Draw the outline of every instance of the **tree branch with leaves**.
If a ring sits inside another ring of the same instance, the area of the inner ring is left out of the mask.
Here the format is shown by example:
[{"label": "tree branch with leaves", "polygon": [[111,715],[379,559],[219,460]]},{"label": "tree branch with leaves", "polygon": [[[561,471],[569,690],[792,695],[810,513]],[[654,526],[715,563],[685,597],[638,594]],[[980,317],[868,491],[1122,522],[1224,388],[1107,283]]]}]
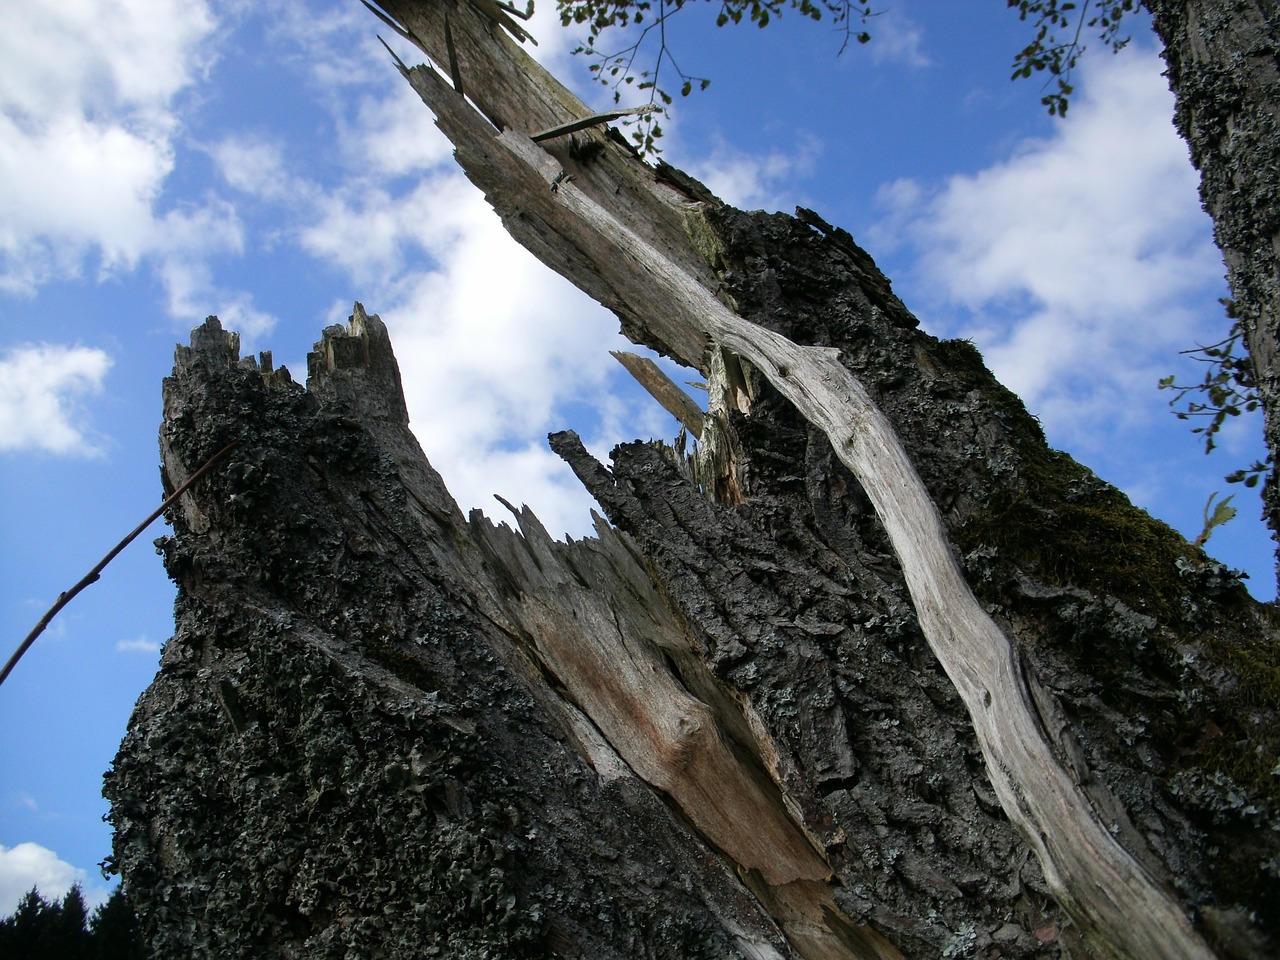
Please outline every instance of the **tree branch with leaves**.
[{"label": "tree branch with leaves", "polygon": [[[575,0],[557,0],[563,26],[588,25],[588,38],[572,52],[590,58],[589,70],[596,81],[613,89],[614,103],[620,102],[623,90],[630,86],[648,93],[650,104],[661,109],[637,119],[631,138],[643,154],[658,153],[657,141],[663,136],[659,119],[675,101],[670,89],[662,84],[662,71],[665,64],[676,73],[680,97],[688,97],[695,89],[706,90],[712,79],[684,72],[676,59],[666,32],[668,20],[688,6],[687,0]],[[839,53],[843,53],[851,40],[866,44],[872,37],[863,27],[873,15],[870,5],[847,0],[722,0],[715,21],[717,27],[741,24],[744,20],[764,29],[789,9],[812,21],[827,20],[844,33]],[[609,52],[601,48],[600,40],[611,28],[618,31],[639,30],[633,42]],[[656,38],[657,53],[647,54]],[[636,72],[637,60],[648,66]]]}]

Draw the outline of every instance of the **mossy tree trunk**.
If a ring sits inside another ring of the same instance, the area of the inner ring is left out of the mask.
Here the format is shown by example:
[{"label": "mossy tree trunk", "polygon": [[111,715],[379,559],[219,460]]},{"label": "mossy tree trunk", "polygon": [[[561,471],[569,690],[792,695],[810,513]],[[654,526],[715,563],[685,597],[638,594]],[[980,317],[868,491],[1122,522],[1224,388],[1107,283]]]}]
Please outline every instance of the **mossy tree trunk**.
[{"label": "mossy tree trunk", "polygon": [[457,147],[457,159],[520,242],[617,313],[628,336],[703,371],[710,408],[694,412],[652,368],[641,379],[700,432],[694,455],[656,442],[621,446],[605,468],[568,432],[550,440],[604,509],[594,539],[557,544],[527,511],[515,511],[520,533],[459,513],[412,437],[386,328],[360,308],[315,345],[305,391],[280,371],[239,358],[236,341],[211,318],[182,349],[165,390],[164,460],[170,488],[235,436],[233,461],[184,499],[162,548],[179,590],[176,630],[108,779],[119,869],[160,956],[739,957],[1267,957],[1278,898],[1276,628],[1229,573],[1068,457],[1051,450],[1019,401],[993,380],[971,345],[925,335],[864,251],[816,214],[746,214],[723,205],[678,170],[647,167],[602,126],[553,134],[588,111],[508,40],[487,4],[384,3],[392,22],[444,68],[403,69]]}]

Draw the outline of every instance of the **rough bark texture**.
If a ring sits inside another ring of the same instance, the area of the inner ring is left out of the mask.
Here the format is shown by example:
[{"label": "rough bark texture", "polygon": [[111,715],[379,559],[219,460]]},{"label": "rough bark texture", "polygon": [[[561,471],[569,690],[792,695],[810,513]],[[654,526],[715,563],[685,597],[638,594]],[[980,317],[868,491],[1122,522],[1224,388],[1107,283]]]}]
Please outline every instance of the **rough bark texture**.
[{"label": "rough bark texture", "polygon": [[[749,501],[733,508],[710,501],[673,450],[641,442],[618,449],[608,472],[566,434],[553,439],[624,533],[601,524],[599,540],[557,545],[525,514],[523,535],[458,513],[408,433],[390,349],[380,324],[357,313],[349,334],[331,328],[317,348],[309,391],[235,358],[233,340],[212,322],[199,330],[166,385],[165,459],[171,484],[232,436],[243,438],[233,463],[187,500],[162,548],[180,589],[176,631],[109,779],[119,864],[160,956],[819,956],[804,951],[803,904],[834,902],[852,929],[867,923],[908,956],[1082,955],[1071,920],[1049,896],[1031,852],[1002,815],[961,703],[924,644],[882,530],[827,442],[759,383],[752,417],[734,416]],[[875,318],[851,283],[816,316],[801,304],[845,271],[840,247],[787,217],[754,223],[769,238],[778,284],[767,300],[812,324],[824,313],[850,332],[852,362],[870,372],[942,501],[973,579],[1018,633],[1070,761],[1127,840],[1217,935],[1243,945],[1268,931],[1276,907],[1274,802],[1263,794],[1275,758],[1252,733],[1276,720],[1242,659],[1267,631],[1238,583],[1069,459],[1046,450],[1019,404],[989,379],[972,349]],[[723,768],[701,800],[708,823],[694,824],[679,811],[679,784],[655,784],[626,759],[628,729],[675,715],[671,729],[639,735],[680,758],[674,766],[696,780],[709,752],[679,721],[715,732],[749,789],[728,796]],[[647,691],[609,732],[587,718],[580,700],[624,670],[623,658],[651,673]],[[744,867],[725,848],[768,831],[789,835]],[[778,909],[776,892],[811,860],[833,875],[802,878],[802,905]],[[1106,541],[1084,522],[1121,532]],[[1025,533],[992,537],[1010,521]]]},{"label": "rough bark texture", "polygon": [[1232,314],[1240,319],[1263,409],[1265,438],[1273,465],[1264,493],[1265,516],[1274,534],[1280,537],[1280,11],[1271,0],[1145,0],[1163,43],[1170,84],[1176,97],[1175,123],[1190,147],[1192,160],[1201,174],[1201,199],[1214,221],[1216,239],[1224,255],[1233,296]]},{"label": "rough bark texture", "polygon": [[[648,168],[600,129],[538,143],[527,137],[587,112],[497,32],[483,5],[388,4],[397,24],[464,84],[475,108],[429,67],[404,70],[515,237],[618,313],[629,336],[703,370],[711,395],[694,455],[653,442],[621,446],[606,469],[569,432],[550,439],[605,510],[594,539],[558,544],[523,510],[519,532],[459,513],[413,439],[385,327],[357,306],[349,326],[329,328],[310,357],[308,387],[248,360],[213,318],[182,348],[165,388],[164,463],[170,489],[231,438],[241,438],[230,464],[184,498],[161,549],[179,589],[176,630],[108,779],[118,865],[159,956],[740,957],[1270,956],[1280,896],[1277,629],[1228,572],[1068,457],[1048,449],[1034,419],[989,375],[972,345],[924,335],[865,252],[816,214],[754,215],[727,208],[677,170]],[[966,576],[943,590],[957,560]]]}]

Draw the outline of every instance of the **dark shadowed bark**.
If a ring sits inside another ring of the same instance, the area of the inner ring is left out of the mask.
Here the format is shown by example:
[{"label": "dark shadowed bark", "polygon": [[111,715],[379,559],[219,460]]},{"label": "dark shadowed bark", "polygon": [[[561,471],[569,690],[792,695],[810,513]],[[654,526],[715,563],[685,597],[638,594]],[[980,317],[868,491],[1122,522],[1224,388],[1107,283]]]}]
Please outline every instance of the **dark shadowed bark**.
[{"label": "dark shadowed bark", "polygon": [[499,30],[497,7],[386,3],[395,24],[443,68],[403,68],[456,146],[458,160],[520,242],[617,313],[628,336],[703,371],[709,409],[693,412],[652,369],[628,366],[700,435],[693,454],[656,442],[625,444],[602,466],[567,432],[550,440],[603,508],[595,539],[558,544],[526,510],[514,511],[520,532],[459,512],[409,432],[399,374],[384,326],[357,306],[348,327],[329,327],[309,358],[308,386],[238,355],[236,339],[211,318],[178,352],[161,435],[168,489],[233,438],[231,462],[183,498],[161,549],[179,589],[176,630],[108,779],[119,869],[159,956],[736,957],[1265,957],[1272,953],[1280,883],[1277,819],[1277,634],[1269,613],[1223,568],[1067,456],[1051,450],[1020,402],[992,379],[972,345],[925,335],[865,251],[815,213],[753,215],[726,207],[678,170],[647,167],[602,126],[542,136],[588,112]]}]

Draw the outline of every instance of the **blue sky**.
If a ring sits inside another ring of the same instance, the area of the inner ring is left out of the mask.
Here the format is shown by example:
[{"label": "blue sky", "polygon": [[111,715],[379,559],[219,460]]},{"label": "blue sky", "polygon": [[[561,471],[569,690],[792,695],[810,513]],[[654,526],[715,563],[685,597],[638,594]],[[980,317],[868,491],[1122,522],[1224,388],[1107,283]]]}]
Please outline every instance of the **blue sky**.
[{"label": "blue sky", "polygon": [[[492,494],[531,505],[553,531],[586,532],[590,501],[544,444],[548,430],[574,425],[602,458],[614,442],[675,432],[607,354],[622,345],[615,320],[519,250],[452,163],[449,148],[374,36],[389,33],[355,0],[78,0],[52,4],[0,0],[0,382],[0,531],[6,573],[0,603],[6,657],[49,605],[159,502],[160,379],[170,371],[173,346],[210,312],[242,333],[245,352],[269,350],[301,378],[306,352],[324,325],[344,320],[356,298],[387,322],[400,360],[415,431],[460,503],[501,516]],[[1155,381],[1167,373],[1199,374],[1177,351],[1222,337],[1222,270],[1148,30],[1135,20],[1135,42],[1120,57],[1092,50],[1078,73],[1078,93],[1065,122],[1044,115],[1037,81],[1009,83],[1010,62],[1029,30],[998,1],[896,0],[872,23],[873,42],[837,57],[840,40],[829,28],[786,17],[776,27],[714,30],[709,6],[686,9],[667,31],[684,70],[713,79],[666,120],[665,156],[738,206],[789,211],[801,203],[853,232],[932,334],[974,339],[998,375],[1025,398],[1052,440],[1192,538],[1209,493],[1228,490],[1221,476],[1260,457],[1257,420],[1232,422],[1212,458],[1170,413]],[[0,911],[8,913],[33,882],[52,897],[78,879],[95,900],[107,889],[94,865],[110,852],[100,782],[170,632],[173,591],[149,542],[165,531],[157,524],[64,611],[0,691]],[[1272,597],[1271,552],[1255,491],[1235,490],[1241,516],[1214,535],[1209,552],[1251,575],[1258,596]],[[538,58],[594,104],[610,105],[547,6],[534,20]]]}]

